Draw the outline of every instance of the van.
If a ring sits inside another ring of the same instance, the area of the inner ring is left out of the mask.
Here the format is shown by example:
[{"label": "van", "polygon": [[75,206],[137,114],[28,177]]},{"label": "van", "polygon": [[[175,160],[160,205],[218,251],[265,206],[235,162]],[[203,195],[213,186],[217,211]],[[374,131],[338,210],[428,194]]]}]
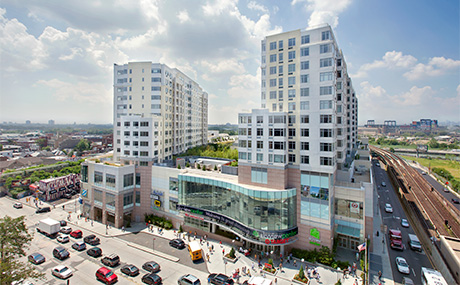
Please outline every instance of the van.
[{"label": "van", "polygon": [[202,258],[202,250],[199,242],[197,241],[193,241],[188,244],[188,248],[192,261],[198,260]]},{"label": "van", "polygon": [[401,250],[401,251],[405,249],[404,248],[402,241],[402,236],[401,231],[393,229],[390,229],[388,233],[388,234],[390,241],[390,246],[392,249]]},{"label": "van", "polygon": [[417,236],[413,234],[408,234],[409,242],[408,240],[409,245],[412,250],[422,251],[422,247],[420,242]]}]

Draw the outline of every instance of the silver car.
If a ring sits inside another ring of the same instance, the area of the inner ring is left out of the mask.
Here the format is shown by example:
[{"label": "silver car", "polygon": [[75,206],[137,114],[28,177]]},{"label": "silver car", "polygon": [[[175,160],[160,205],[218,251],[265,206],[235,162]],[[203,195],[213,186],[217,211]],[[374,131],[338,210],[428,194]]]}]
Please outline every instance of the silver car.
[{"label": "silver car", "polygon": [[71,269],[66,266],[62,265],[58,265],[52,269],[52,275],[53,275],[59,278],[64,279],[68,278],[73,275],[73,273]]},{"label": "silver car", "polygon": [[396,262],[397,268],[400,273],[406,274],[410,274],[410,270],[406,260],[402,257],[396,257]]}]

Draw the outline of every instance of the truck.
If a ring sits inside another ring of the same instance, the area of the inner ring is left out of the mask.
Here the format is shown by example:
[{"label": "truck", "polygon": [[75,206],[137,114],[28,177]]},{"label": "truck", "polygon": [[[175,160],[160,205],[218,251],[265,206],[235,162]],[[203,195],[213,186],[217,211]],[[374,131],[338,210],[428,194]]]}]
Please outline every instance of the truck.
[{"label": "truck", "polygon": [[57,221],[50,218],[45,218],[47,219],[40,220],[37,228],[37,232],[44,234],[46,236],[50,237],[54,237],[59,233],[60,229],[60,222]]}]

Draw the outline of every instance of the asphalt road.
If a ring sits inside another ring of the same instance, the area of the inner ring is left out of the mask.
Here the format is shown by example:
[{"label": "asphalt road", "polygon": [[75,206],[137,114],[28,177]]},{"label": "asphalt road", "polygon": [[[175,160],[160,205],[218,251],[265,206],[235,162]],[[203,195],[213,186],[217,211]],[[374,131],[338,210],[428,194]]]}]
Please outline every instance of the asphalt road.
[{"label": "asphalt road", "polygon": [[[408,234],[415,234],[411,226],[407,228],[401,226],[401,219],[408,219],[393,188],[389,178],[385,170],[380,167],[376,166],[377,160],[373,160],[373,167],[375,175],[375,182],[378,186],[379,204],[379,210],[382,212],[383,224],[387,226],[387,231],[385,234],[385,240],[386,246],[385,250],[389,250],[390,263],[393,273],[393,280],[397,283],[401,283],[404,276],[405,277],[409,277],[417,284],[421,284],[420,274],[422,266],[423,267],[433,268],[432,267],[424,251],[420,252],[411,250],[408,244]],[[390,229],[396,229],[402,232],[403,244],[406,248],[402,251],[391,249],[389,245],[388,230]],[[398,271],[395,262],[397,256],[405,258],[410,268],[410,274],[408,275],[403,274]],[[387,203],[391,204],[393,209],[393,213],[389,213],[385,212],[385,204]],[[382,181],[386,183],[386,188],[381,185]]]}]

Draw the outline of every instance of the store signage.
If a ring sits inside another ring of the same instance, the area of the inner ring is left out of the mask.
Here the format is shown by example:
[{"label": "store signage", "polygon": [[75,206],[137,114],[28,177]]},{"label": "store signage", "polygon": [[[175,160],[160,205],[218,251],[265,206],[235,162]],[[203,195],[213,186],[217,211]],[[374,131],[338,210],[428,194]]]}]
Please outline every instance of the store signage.
[{"label": "store signage", "polygon": [[298,234],[298,228],[296,227],[286,230],[274,231],[270,231],[258,230],[250,228],[244,225],[237,221],[220,214],[213,212],[189,206],[177,204],[176,210],[181,211],[188,213],[196,214],[201,215],[206,217],[213,222],[227,226],[241,232],[243,236],[265,242],[267,244],[283,244],[287,243],[290,239]]},{"label": "store signage", "polygon": [[350,205],[350,212],[354,213],[358,213],[359,215],[360,209],[360,204],[357,202],[351,202]]},{"label": "store signage", "polygon": [[318,229],[314,228],[313,227],[310,231],[310,235],[309,239],[310,241],[309,243],[317,246],[321,246],[320,233]]},{"label": "store signage", "polygon": [[161,207],[161,201],[159,200],[154,200],[154,205],[157,207]]},{"label": "store signage", "polygon": [[196,219],[203,221],[204,219],[204,218],[193,215],[186,213],[185,212],[185,216],[188,217]]},{"label": "store signage", "polygon": [[153,190],[152,193],[154,195],[162,196],[165,194],[161,191]]}]

